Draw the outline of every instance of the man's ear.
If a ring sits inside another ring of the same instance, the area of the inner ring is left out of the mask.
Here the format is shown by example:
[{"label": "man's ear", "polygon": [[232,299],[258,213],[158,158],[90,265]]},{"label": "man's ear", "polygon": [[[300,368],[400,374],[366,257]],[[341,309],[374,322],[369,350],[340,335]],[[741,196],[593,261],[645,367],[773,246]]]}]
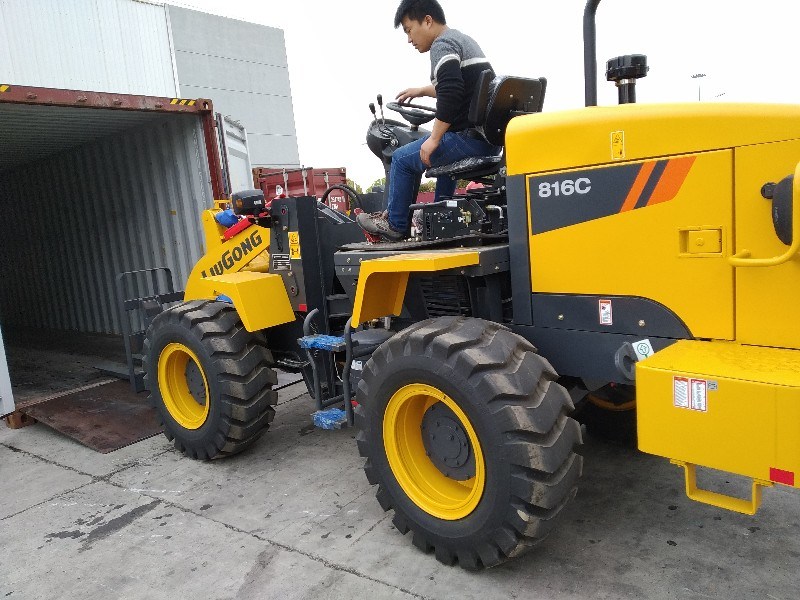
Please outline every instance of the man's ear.
[{"label": "man's ear", "polygon": [[433,19],[431,15],[426,15],[423,20],[424,24],[429,27],[430,27],[433,22]]}]

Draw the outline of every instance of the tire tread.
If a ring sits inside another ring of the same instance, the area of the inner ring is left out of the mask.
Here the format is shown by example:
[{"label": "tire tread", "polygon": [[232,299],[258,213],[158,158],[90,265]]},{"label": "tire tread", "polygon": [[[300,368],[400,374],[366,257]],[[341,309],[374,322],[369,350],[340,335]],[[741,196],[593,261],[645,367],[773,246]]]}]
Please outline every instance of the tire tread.
[{"label": "tire tread", "polygon": [[[568,393],[556,382],[557,374],[547,360],[535,353],[535,348],[527,341],[495,323],[464,317],[441,317],[415,324],[396,335],[378,349],[366,364],[358,388],[359,405],[356,410],[357,442],[360,455],[365,458],[364,470],[370,484],[378,483],[376,497],[384,510],[394,509],[394,524],[401,533],[412,531],[413,544],[426,552],[432,551],[440,562],[450,565],[457,561],[461,567],[469,570],[495,566],[526,551],[546,538],[564,508],[575,495],[582,468],[582,458],[574,449],[582,443],[580,427],[569,415],[574,408]],[[403,512],[402,505],[394,501],[376,468],[366,412],[372,389],[379,385],[382,369],[395,357],[417,355],[435,357],[466,375],[467,385],[471,385],[482,395],[492,417],[493,426],[500,429],[504,455],[511,464],[511,499],[501,525],[485,535],[477,545],[467,546],[455,538],[447,542],[435,537]]]},{"label": "tire tread", "polygon": [[[273,368],[272,356],[260,334],[247,332],[235,310],[230,304],[213,301],[190,301],[178,305],[158,315],[150,325],[144,345],[143,365],[145,386],[149,391],[149,401],[154,406],[167,438],[179,452],[200,460],[207,460],[236,454],[251,446],[268,428],[274,417],[278,394],[271,389],[277,382],[277,375]],[[152,340],[156,329],[167,323],[180,326],[192,334],[209,352],[219,384],[220,417],[214,425],[216,431],[203,443],[193,444],[182,438],[180,429],[164,418],[161,412],[163,405],[155,380],[157,357],[151,356]]]}]

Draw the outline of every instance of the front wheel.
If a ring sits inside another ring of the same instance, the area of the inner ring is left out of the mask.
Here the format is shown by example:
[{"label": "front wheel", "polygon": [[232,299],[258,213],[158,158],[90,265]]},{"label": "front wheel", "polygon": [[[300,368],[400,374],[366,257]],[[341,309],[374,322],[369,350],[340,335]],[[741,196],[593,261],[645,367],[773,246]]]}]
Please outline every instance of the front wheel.
[{"label": "front wheel", "polygon": [[378,484],[377,498],[385,510],[394,509],[394,524],[401,533],[412,532],[414,544],[424,551],[434,551],[439,561],[472,569],[495,566],[535,545],[549,533],[561,512],[575,494],[583,460],[574,450],[581,442],[580,426],[568,414],[574,409],[566,390],[556,383],[557,374],[527,341],[496,324],[473,318],[443,317],[419,323],[401,332],[379,347],[365,366],[358,390],[357,436],[360,453],[367,459],[364,467],[369,483]]},{"label": "front wheel", "polygon": [[257,440],[267,429],[273,418],[277,395],[272,386],[277,383],[277,375],[271,367],[272,357],[260,334],[247,332],[232,305],[223,302],[193,301],[181,304],[159,314],[148,329],[144,350],[145,383],[166,435],[179,451],[193,458],[211,459],[240,452]]}]

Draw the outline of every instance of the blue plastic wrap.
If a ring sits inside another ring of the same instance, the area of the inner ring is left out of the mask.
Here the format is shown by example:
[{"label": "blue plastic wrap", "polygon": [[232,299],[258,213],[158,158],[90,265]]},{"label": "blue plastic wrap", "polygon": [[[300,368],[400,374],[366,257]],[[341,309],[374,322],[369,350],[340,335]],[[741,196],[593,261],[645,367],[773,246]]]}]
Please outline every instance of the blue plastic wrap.
[{"label": "blue plastic wrap", "polygon": [[228,228],[236,224],[239,220],[232,209],[227,209],[216,214],[215,219],[219,224],[227,228]]},{"label": "blue plastic wrap", "polygon": [[316,335],[306,336],[298,340],[300,347],[306,349],[314,349],[332,351],[341,351],[344,347],[345,341],[343,337],[318,334]]},{"label": "blue plastic wrap", "polygon": [[312,415],[314,425],[319,428],[327,430],[339,429],[345,425],[347,421],[346,413],[343,409],[335,408],[331,408],[314,412]]}]

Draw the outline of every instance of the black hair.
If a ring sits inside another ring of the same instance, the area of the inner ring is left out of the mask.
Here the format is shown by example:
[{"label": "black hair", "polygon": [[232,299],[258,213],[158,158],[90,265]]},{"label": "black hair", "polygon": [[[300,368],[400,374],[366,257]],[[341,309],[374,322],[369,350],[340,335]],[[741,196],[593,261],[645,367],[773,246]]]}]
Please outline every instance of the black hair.
[{"label": "black hair", "polygon": [[394,24],[395,28],[399,27],[404,17],[420,22],[424,20],[425,16],[430,15],[434,21],[442,25],[446,25],[446,21],[443,9],[437,0],[402,0],[395,15]]}]

